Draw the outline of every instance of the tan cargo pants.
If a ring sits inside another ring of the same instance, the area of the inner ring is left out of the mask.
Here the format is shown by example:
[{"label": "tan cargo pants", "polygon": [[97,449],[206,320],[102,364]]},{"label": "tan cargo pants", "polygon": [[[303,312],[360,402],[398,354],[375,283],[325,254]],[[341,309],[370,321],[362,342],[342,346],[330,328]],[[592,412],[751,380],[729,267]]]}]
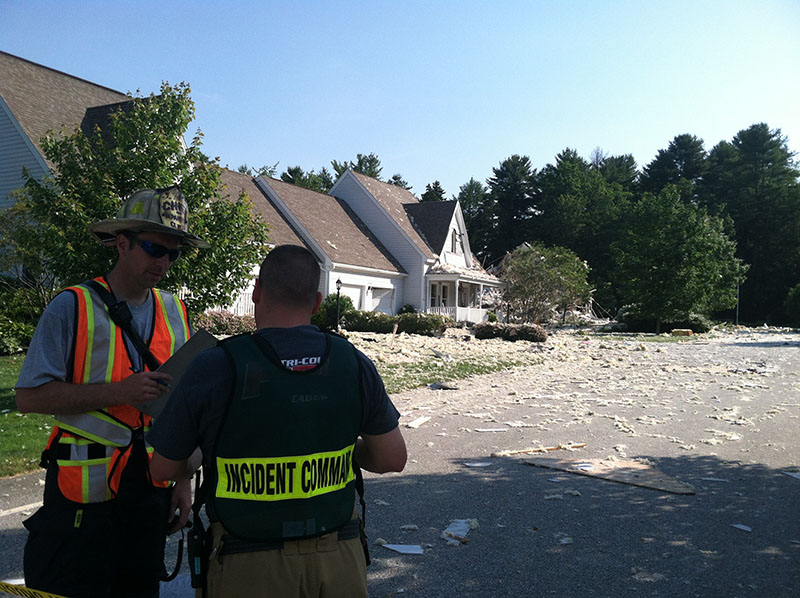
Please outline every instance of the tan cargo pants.
[{"label": "tan cargo pants", "polygon": [[[283,548],[253,552],[221,555],[222,536],[225,532],[220,523],[211,523],[212,543],[208,569],[207,584],[209,598],[240,598],[244,596],[256,598],[367,598],[366,565],[363,549],[359,538],[339,541],[337,532],[310,539],[286,541]],[[200,598],[203,594],[198,590],[196,596]]]}]

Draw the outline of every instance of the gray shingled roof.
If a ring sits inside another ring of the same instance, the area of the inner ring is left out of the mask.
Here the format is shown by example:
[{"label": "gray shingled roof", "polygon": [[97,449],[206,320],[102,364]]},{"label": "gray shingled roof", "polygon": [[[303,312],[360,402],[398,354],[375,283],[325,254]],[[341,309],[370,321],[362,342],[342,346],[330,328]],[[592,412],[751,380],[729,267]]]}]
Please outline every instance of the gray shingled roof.
[{"label": "gray shingled roof", "polygon": [[449,227],[457,201],[433,201],[431,202],[417,202],[413,204],[404,204],[407,213],[413,226],[417,229],[435,255],[440,255],[445,246],[450,228]]},{"label": "gray shingled roof", "polygon": [[405,204],[415,204],[419,203],[416,197],[407,190],[395,185],[385,183],[359,173],[353,172],[356,178],[391,216],[423,254],[427,258],[438,258],[438,252],[434,253],[413,225],[405,208]]},{"label": "gray shingled roof", "polygon": [[406,273],[402,267],[345,202],[332,196],[307,189],[272,178],[262,177],[284,203],[332,261],[336,263],[372,268],[401,273]]},{"label": "gray shingled roof", "polygon": [[88,108],[128,101],[132,98],[128,95],[0,51],[0,95],[13,113],[26,134],[41,154],[40,140],[50,131],[58,131],[64,126],[73,129],[80,126]]},{"label": "gray shingled roof", "polygon": [[253,203],[253,207],[255,211],[269,227],[268,242],[276,245],[289,244],[306,246],[298,234],[292,229],[290,225],[280,214],[257,186],[251,176],[226,169],[222,169],[220,197],[234,201],[238,200],[241,191],[245,191]]}]

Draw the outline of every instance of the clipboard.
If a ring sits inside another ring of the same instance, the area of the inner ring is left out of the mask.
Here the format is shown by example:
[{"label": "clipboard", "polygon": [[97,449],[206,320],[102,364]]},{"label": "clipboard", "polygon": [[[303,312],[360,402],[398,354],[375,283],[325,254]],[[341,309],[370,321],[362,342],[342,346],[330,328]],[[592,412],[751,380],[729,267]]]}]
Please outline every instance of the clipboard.
[{"label": "clipboard", "polygon": [[156,371],[164,372],[172,376],[169,390],[156,399],[143,404],[138,407],[140,411],[153,417],[157,417],[171,396],[172,389],[176,387],[182,375],[192,361],[200,353],[217,345],[218,339],[213,335],[204,329],[198,329],[187,342],[183,345],[165,362]]}]

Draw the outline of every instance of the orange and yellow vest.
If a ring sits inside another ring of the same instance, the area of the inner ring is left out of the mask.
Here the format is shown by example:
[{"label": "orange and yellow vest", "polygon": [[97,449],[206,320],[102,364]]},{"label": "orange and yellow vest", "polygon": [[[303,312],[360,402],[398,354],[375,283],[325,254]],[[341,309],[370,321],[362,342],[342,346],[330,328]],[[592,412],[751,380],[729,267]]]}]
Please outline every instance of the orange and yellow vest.
[{"label": "orange and yellow vest", "polygon": [[[131,405],[119,405],[75,415],[58,415],[47,446],[58,466],[58,484],[63,495],[70,500],[80,503],[95,503],[110,500],[117,494],[122,473],[129,459],[134,439],[145,435],[153,419]],[[77,384],[96,384],[120,382],[133,373],[133,366],[122,336],[122,330],[111,320],[105,303],[88,285],[82,284],[64,289],[76,295],[76,318],[70,382]],[[153,288],[154,320],[148,346],[153,355],[162,363],[188,340],[190,332],[186,307],[178,297]],[[151,481],[155,486],[166,487],[170,483]],[[99,277],[96,281],[108,288],[105,278]],[[146,444],[148,456],[152,457],[153,448]]]}]

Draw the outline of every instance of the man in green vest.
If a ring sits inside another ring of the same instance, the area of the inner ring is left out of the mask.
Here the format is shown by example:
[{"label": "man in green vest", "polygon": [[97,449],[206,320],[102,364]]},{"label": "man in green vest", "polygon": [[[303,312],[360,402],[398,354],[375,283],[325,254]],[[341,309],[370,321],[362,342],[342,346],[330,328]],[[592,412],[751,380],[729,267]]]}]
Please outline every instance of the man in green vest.
[{"label": "man in green vest", "polygon": [[207,487],[206,511],[209,518],[207,596],[366,597],[366,559],[360,535],[361,527],[354,509],[355,491],[361,468],[378,473],[402,471],[406,461],[406,447],[398,426],[398,415],[372,362],[343,338],[323,333],[309,322],[321,303],[319,263],[304,247],[287,245],[274,248],[264,260],[253,293],[258,332],[236,336],[201,354],[187,369],[147,438],[155,449],[151,471],[157,479],[181,479],[192,476],[196,465],[190,457],[201,448]]}]

